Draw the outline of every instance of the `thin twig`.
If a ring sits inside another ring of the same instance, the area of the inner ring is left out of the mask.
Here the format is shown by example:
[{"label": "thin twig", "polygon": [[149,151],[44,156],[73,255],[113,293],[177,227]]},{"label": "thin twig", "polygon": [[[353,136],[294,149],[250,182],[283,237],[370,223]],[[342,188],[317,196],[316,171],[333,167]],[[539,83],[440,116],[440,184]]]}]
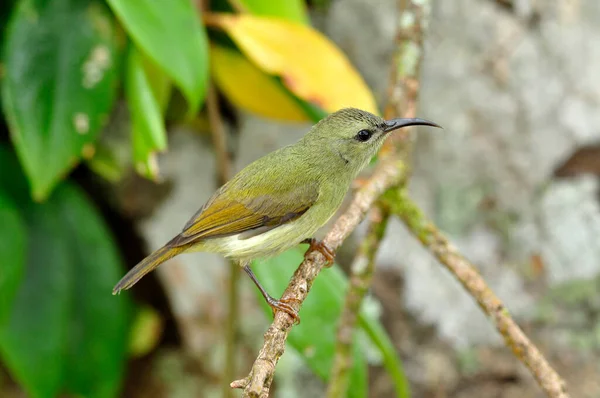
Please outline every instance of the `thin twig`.
[{"label": "thin twig", "polygon": [[[417,116],[418,97],[420,90],[420,74],[424,56],[424,38],[430,21],[431,9],[431,0],[398,0],[399,13],[396,40],[396,45],[392,63],[390,81],[388,86],[387,101],[384,113],[385,118],[399,117],[412,118]],[[404,128],[394,133],[388,141],[387,151],[395,150],[409,166],[409,160],[411,147],[409,137],[414,128]]]},{"label": "thin twig", "polygon": [[[336,221],[322,242],[335,251],[357,226],[371,206],[383,192],[390,187],[398,184],[404,177],[402,164],[398,163],[397,159],[391,157],[381,161],[371,177],[356,193],[348,208]],[[273,378],[277,362],[285,350],[285,344],[288,334],[294,323],[293,317],[282,311],[277,311],[274,320],[264,336],[264,343],[253,365],[249,375],[245,378],[231,383],[231,388],[244,388],[242,398],[267,398]],[[290,300],[292,306],[297,312],[305,300],[314,280],[321,270],[326,261],[325,257],[318,250],[307,252],[304,260],[292,277],[282,297]]]},{"label": "thin twig", "polygon": [[228,0],[228,2],[234,11],[238,13],[248,13],[248,8],[239,0]]},{"label": "thin twig", "polygon": [[326,397],[331,398],[345,397],[348,385],[350,370],[352,366],[352,349],[354,330],[363,300],[370,287],[375,266],[375,257],[387,226],[388,214],[383,214],[380,208],[376,206],[369,213],[369,224],[366,236],[359,247],[352,265],[352,274],[337,332],[336,353]]},{"label": "thin twig", "polygon": [[[228,299],[228,313],[226,327],[226,340],[225,344],[226,350],[223,376],[223,380],[230,380],[235,376],[236,360],[236,345],[238,325],[239,282],[240,274],[239,266],[231,261],[229,262]],[[207,97],[207,109],[212,139],[217,161],[217,170],[219,185],[223,185],[231,176],[231,162],[228,154],[226,142],[226,135],[218,103],[218,98],[214,84],[210,84]],[[224,382],[223,391],[223,397],[229,397],[233,395],[228,385]]]},{"label": "thin twig", "polygon": [[218,98],[214,84],[210,84],[207,96],[207,110],[213,144],[215,151],[217,163],[218,184],[222,185],[228,181],[231,176],[231,162],[228,153],[226,141],[226,134],[223,122],[220,113],[218,102]]},{"label": "thin twig", "polygon": [[568,398],[565,382],[551,366],[539,350],[529,339],[512,318],[502,302],[487,285],[477,270],[447,239],[430,220],[426,218],[416,204],[410,200],[403,189],[389,191],[384,195],[383,200],[391,213],[400,217],[405,223],[412,234],[423,243],[435,256],[455,277],[475,300],[490,319],[504,339],[505,343],[512,351],[517,358],[527,366],[548,397],[555,398]]},{"label": "thin twig", "polygon": [[[423,43],[430,16],[430,1],[421,1],[399,0],[400,14],[398,18],[396,47],[392,63],[388,95],[384,116],[387,120],[395,116],[408,117],[416,117],[416,112],[418,100],[420,71],[424,53]],[[361,302],[371,282],[375,255],[384,236],[389,214],[381,209],[373,209],[374,214],[379,215],[380,219],[376,224],[371,224],[366,238],[360,246],[355,263],[368,265],[356,271],[354,267],[343,311],[339,323],[333,370],[329,379],[328,398],[345,397],[351,362],[351,352],[352,336]],[[409,138],[410,129],[405,129],[395,134],[388,142],[382,153],[395,153],[403,160],[407,170],[410,166],[411,142]],[[399,396],[408,396],[407,383],[403,380],[397,386]]]}]

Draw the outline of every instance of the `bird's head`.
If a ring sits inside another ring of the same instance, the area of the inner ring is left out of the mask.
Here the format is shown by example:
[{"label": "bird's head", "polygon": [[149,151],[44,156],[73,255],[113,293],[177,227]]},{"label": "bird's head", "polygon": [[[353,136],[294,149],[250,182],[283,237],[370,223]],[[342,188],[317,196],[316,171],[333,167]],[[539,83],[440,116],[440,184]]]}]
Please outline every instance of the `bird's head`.
[{"label": "bird's head", "polygon": [[416,118],[399,118],[387,120],[365,111],[354,108],[344,108],[329,115],[314,126],[305,138],[309,142],[320,147],[326,146],[329,151],[341,161],[337,163],[350,169],[357,173],[362,169],[379,150],[387,137],[392,131],[409,126],[421,125],[437,127],[441,126],[429,121]]}]

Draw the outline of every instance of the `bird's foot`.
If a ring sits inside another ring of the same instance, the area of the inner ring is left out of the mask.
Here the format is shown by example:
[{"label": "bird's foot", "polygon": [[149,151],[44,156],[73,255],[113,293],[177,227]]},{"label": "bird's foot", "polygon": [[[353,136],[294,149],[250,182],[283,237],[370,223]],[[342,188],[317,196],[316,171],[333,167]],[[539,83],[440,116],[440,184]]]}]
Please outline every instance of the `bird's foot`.
[{"label": "bird's foot", "polygon": [[310,252],[315,250],[320,252],[326,259],[325,267],[331,267],[334,263],[335,256],[335,252],[330,248],[325,243],[314,238],[310,238],[303,241],[302,243],[307,243],[310,245],[308,250],[306,251],[305,256]]},{"label": "bird's foot", "polygon": [[277,311],[282,311],[286,313],[292,317],[295,324],[300,324],[300,318],[297,311],[289,303],[299,302],[299,300],[294,298],[283,298],[279,300],[275,299],[269,295],[266,299],[268,305],[273,309],[273,315],[274,317]]}]

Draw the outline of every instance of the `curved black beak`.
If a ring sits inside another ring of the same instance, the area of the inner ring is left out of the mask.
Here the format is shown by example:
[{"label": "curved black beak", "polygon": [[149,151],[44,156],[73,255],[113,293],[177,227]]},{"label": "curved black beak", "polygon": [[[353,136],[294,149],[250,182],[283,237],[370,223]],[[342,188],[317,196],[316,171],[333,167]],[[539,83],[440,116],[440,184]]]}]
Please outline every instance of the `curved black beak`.
[{"label": "curved black beak", "polygon": [[439,128],[443,128],[435,123],[423,119],[417,118],[397,118],[385,121],[385,126],[383,130],[386,134],[394,130],[405,127],[419,125],[430,126]]}]

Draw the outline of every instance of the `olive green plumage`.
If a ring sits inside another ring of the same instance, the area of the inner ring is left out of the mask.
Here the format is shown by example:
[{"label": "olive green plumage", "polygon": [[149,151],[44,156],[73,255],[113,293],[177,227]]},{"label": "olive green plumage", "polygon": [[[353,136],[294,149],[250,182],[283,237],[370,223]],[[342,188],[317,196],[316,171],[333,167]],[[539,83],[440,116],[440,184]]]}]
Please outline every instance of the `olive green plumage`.
[{"label": "olive green plumage", "polygon": [[271,256],[282,252],[313,236],[317,230],[333,216],[343,201],[352,181],[378,151],[390,131],[409,125],[438,125],[419,119],[396,119],[389,121],[359,109],[347,108],[331,114],[318,123],[298,142],[275,151],[250,164],[219,189],[209,200],[188,222],[180,233],[164,246],[143,260],[126,275],[114,288],[114,293],[132,287],[139,279],[165,261],[183,252],[203,251],[219,253],[245,264],[255,258]]}]

